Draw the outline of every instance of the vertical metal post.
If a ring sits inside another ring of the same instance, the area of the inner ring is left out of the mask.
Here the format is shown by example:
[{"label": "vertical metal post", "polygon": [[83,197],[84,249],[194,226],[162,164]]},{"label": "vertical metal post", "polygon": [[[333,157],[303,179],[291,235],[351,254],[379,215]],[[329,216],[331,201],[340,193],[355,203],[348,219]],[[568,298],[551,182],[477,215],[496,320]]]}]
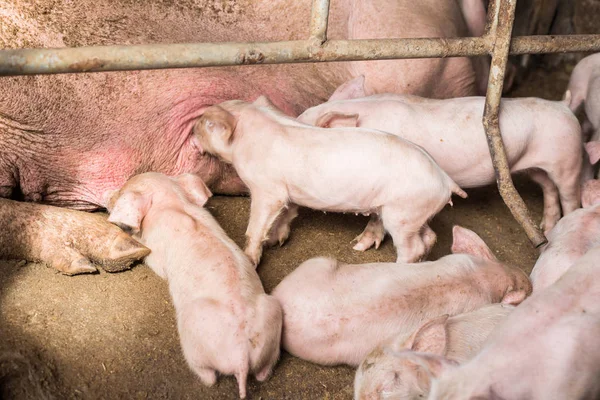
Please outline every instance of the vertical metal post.
[{"label": "vertical metal post", "polygon": [[483,123],[495,171],[500,194],[516,220],[522,226],[531,242],[538,247],[548,241],[534,222],[525,204],[515,188],[512,180],[499,125],[499,119],[500,105],[506,67],[510,45],[516,5],[516,0],[495,0],[490,6],[488,21],[492,20],[487,35],[493,42],[491,54],[492,57],[483,119]]},{"label": "vertical metal post", "polygon": [[309,29],[310,35],[310,39],[319,41],[319,45],[324,43],[327,39],[328,16],[330,3],[329,0],[313,0],[311,14],[310,25]]}]

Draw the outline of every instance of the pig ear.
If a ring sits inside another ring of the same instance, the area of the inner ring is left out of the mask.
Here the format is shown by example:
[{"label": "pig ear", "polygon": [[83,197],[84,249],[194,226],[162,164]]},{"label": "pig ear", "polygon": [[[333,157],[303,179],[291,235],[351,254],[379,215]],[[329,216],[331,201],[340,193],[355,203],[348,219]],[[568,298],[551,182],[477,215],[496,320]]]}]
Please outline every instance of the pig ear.
[{"label": "pig ear", "polygon": [[424,324],[405,342],[404,347],[417,352],[441,355],[445,355],[448,337],[447,336],[447,332],[446,325],[449,315],[445,314],[427,322]]},{"label": "pig ear", "polygon": [[501,303],[503,304],[512,305],[516,306],[523,302],[527,296],[527,292],[524,290],[514,290],[506,293],[504,297],[502,298]]},{"label": "pig ear", "polygon": [[600,180],[590,180],[584,183],[582,190],[582,207],[586,208],[600,203]]},{"label": "pig ear", "polygon": [[445,371],[458,366],[458,362],[437,355],[424,353],[418,354],[407,352],[402,357],[421,367],[426,374],[431,378],[436,379]]},{"label": "pig ear", "polygon": [[359,76],[346,82],[337,88],[331,96],[328,101],[343,100],[358,98],[367,96],[364,88],[365,78],[363,74]]},{"label": "pig ear", "polygon": [[201,178],[196,175],[190,173],[186,173],[178,176],[174,178],[183,190],[191,203],[193,203],[200,207],[204,206],[204,205],[212,195],[212,193]]},{"label": "pig ear", "polygon": [[474,232],[468,229],[456,225],[453,228],[453,241],[451,249],[452,253],[457,254],[470,254],[492,261],[497,261],[497,259],[483,240]]},{"label": "pig ear", "polygon": [[133,234],[137,234],[140,230],[142,221],[149,209],[151,204],[150,196],[137,192],[126,192],[119,197],[110,211],[110,215],[108,221],[118,226],[126,232]]},{"label": "pig ear", "polygon": [[590,161],[592,165],[596,164],[600,159],[600,141],[593,141],[585,143],[585,148],[588,154]]},{"label": "pig ear", "polygon": [[358,125],[358,114],[351,114],[336,112],[328,112],[321,116],[316,120],[315,125],[322,128],[355,127]]},{"label": "pig ear", "polygon": [[219,136],[227,143],[231,141],[236,125],[236,120],[234,116],[226,110],[219,106],[212,106],[206,110],[204,114],[200,118],[194,129],[195,133],[197,128],[204,131],[208,136]]}]

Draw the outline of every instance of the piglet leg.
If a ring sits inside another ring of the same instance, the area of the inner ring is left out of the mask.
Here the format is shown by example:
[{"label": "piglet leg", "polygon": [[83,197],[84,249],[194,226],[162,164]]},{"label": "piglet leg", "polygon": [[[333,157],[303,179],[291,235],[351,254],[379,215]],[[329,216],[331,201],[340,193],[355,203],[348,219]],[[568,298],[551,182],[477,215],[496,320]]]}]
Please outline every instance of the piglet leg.
[{"label": "piglet leg", "polygon": [[133,239],[114,225],[109,223],[102,215],[70,210],[51,206],[0,199],[0,258],[13,258],[45,263],[68,275],[97,271],[94,263],[103,267],[106,271],[115,272],[129,268],[131,264],[149,254],[150,250]]},{"label": "piglet leg", "polygon": [[374,245],[376,249],[378,249],[385,236],[385,232],[382,220],[380,218],[377,214],[373,213],[366,227],[362,233],[354,239],[357,243],[353,248],[354,250],[361,251],[366,251]]},{"label": "piglet leg", "polygon": [[262,247],[264,242],[268,240],[268,234],[270,229],[285,206],[285,202],[283,201],[261,196],[253,196],[251,202],[251,209],[249,222],[246,233],[247,241],[245,252],[251,261],[256,266],[259,264],[262,253]]},{"label": "piglet leg", "polygon": [[539,184],[542,189],[543,193],[544,206],[543,219],[540,226],[545,232],[549,232],[557,223],[561,216],[560,199],[558,189],[549,177],[545,171],[537,170],[532,170],[528,172],[532,180]]},{"label": "piglet leg", "polygon": [[268,246],[273,246],[278,243],[281,247],[288,238],[290,233],[290,226],[292,221],[297,217],[298,213],[298,206],[294,204],[289,204],[281,213],[272,227],[269,233],[267,243]]}]

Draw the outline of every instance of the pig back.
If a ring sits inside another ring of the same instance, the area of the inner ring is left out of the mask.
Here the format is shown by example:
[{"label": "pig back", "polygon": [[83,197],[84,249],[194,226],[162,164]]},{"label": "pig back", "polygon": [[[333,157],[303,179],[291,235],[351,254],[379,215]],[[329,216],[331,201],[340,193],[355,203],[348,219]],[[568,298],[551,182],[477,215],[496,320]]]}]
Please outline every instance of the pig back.
[{"label": "pig back", "polygon": [[374,347],[396,335],[411,333],[426,320],[444,314],[454,315],[474,310],[484,305],[500,301],[509,288],[515,288],[514,278],[508,275],[506,270],[491,263],[480,265],[467,255],[450,255],[437,261],[417,264],[383,263],[356,265],[341,264],[334,260],[321,258],[307,261],[282,281],[272,294],[281,301],[284,315],[283,345],[290,353],[313,362],[329,365],[344,363],[356,366]]}]

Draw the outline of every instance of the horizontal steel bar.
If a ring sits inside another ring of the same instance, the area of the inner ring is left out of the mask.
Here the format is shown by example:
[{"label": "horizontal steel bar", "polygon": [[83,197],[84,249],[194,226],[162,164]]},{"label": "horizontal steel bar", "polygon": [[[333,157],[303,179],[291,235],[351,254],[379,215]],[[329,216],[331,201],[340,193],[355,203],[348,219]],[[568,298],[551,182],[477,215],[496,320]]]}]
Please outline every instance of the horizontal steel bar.
[{"label": "horizontal steel bar", "polygon": [[402,58],[419,58],[457,56],[472,54],[487,54],[487,41],[483,38],[455,38],[451,39],[406,39],[340,40],[328,41],[322,46],[315,46],[312,40],[257,43],[216,43],[139,45],[129,46],[104,46],[69,48],[0,50],[0,75],[14,75],[152,69],[222,66],[239,65],[364,60]]},{"label": "horizontal steel bar", "polygon": [[[491,51],[489,40],[485,37],[471,38],[374,39],[366,40],[334,40],[325,42],[322,46],[315,46],[312,40],[257,43],[208,43],[162,44],[122,46],[101,46],[73,48],[0,50],[0,75],[21,75],[128,70],[201,67],[237,65],[366,60],[416,58],[430,58],[485,55]],[[526,54],[587,51],[600,51],[600,35],[576,35],[572,36],[530,36],[513,38],[510,54]]]}]

